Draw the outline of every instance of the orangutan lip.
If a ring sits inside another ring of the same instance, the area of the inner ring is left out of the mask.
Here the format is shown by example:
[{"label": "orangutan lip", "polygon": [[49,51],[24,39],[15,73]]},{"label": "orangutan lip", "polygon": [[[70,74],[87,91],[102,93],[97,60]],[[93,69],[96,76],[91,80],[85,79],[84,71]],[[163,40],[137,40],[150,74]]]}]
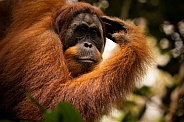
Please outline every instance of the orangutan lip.
[{"label": "orangutan lip", "polygon": [[88,63],[95,63],[96,61],[90,58],[78,58],[78,61]]}]

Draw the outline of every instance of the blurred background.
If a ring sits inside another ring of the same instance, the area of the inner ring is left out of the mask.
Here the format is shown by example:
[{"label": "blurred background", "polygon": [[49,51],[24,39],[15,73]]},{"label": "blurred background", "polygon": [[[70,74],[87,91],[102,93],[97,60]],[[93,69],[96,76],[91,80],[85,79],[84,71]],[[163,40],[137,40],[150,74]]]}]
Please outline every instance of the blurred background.
[{"label": "blurred background", "polygon": [[[118,109],[115,107],[109,115],[104,116],[101,122],[184,122],[184,44],[184,0],[85,0],[85,2],[88,2],[102,10],[106,15],[111,16],[115,16],[120,18],[131,22],[139,26],[142,30],[147,36],[147,41],[152,45],[155,56],[155,64],[149,71],[143,82],[137,85],[137,88]],[[114,46],[108,41],[106,50],[107,54],[111,51]],[[68,0],[69,4],[70,3],[78,2],[78,0]]]}]

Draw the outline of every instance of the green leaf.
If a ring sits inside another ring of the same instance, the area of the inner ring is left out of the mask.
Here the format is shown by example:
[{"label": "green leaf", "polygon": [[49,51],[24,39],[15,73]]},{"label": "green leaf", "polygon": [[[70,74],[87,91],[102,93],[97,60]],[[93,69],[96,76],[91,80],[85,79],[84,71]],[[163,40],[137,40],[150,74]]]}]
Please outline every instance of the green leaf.
[{"label": "green leaf", "polygon": [[78,112],[72,105],[67,102],[61,102],[63,103],[59,103],[55,109],[51,111],[44,112],[43,116],[44,116],[46,122],[83,122],[82,118]]}]

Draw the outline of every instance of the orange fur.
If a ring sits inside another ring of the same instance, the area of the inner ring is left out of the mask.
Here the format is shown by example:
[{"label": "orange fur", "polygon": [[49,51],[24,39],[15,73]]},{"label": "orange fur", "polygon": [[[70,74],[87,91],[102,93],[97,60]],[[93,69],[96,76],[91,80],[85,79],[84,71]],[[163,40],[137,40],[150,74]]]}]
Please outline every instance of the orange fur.
[{"label": "orange fur", "polygon": [[6,29],[9,25],[10,23],[10,12],[12,8],[11,9],[10,1],[8,0],[4,1],[0,1],[0,39],[4,38],[4,37],[6,33]]},{"label": "orange fur", "polygon": [[[30,102],[25,95],[25,93],[29,93],[41,104],[48,109],[53,109],[59,102],[68,101],[74,105],[79,110],[83,117],[84,121],[91,122],[96,118],[97,119],[104,113],[108,112],[112,104],[116,105],[124,99],[133,89],[137,81],[140,81],[151,61],[151,55],[149,47],[146,43],[144,36],[139,32],[138,28],[119,19],[115,18],[115,20],[119,21],[125,25],[127,29],[127,33],[119,32],[112,35],[120,45],[121,49],[116,55],[102,62],[92,71],[75,78],[70,78],[70,74],[66,64],[66,60],[62,48],[62,41],[52,28],[54,16],[64,5],[64,8],[71,12],[65,14],[71,14],[75,9],[87,6],[87,8],[92,9],[89,4],[80,3],[73,5],[73,9],[68,5],[65,6],[63,1],[59,0],[36,0],[32,1],[28,0],[18,0],[13,11],[13,22],[10,27],[6,38],[0,42],[0,101],[0,109],[1,111],[0,116],[4,114],[8,115],[8,117],[14,119],[39,120],[43,119],[40,111],[37,106]],[[96,13],[98,16],[102,15],[99,10],[95,9]],[[74,16],[69,16],[70,20]],[[124,42],[128,40],[128,44]]]}]

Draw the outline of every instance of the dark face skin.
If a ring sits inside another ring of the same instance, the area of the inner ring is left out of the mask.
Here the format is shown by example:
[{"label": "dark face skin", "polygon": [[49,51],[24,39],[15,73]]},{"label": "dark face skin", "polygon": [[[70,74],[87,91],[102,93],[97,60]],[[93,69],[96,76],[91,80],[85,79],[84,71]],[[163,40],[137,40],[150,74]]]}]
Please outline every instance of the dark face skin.
[{"label": "dark face skin", "polygon": [[73,46],[78,43],[85,42],[89,42],[95,45],[100,52],[103,52],[104,45],[104,41],[102,25],[99,19],[96,15],[94,15],[87,13],[82,13],[78,15],[77,15],[72,21],[67,31],[66,30],[65,38],[65,42],[67,45],[64,44],[65,50],[69,47]]},{"label": "dark face skin", "polygon": [[[85,69],[87,70],[83,72],[89,72],[87,71],[92,70],[93,67],[101,62],[102,58],[102,56],[101,55],[104,49],[104,43],[103,30],[102,25],[98,17],[95,15],[87,13],[82,13],[74,17],[69,27],[66,32],[65,36],[65,40],[63,44],[64,46],[64,52],[66,52],[73,47],[75,47],[76,52],[73,60],[71,60],[76,62]],[[66,62],[70,65],[70,61]],[[67,57],[66,55],[66,59],[67,61]]]}]

